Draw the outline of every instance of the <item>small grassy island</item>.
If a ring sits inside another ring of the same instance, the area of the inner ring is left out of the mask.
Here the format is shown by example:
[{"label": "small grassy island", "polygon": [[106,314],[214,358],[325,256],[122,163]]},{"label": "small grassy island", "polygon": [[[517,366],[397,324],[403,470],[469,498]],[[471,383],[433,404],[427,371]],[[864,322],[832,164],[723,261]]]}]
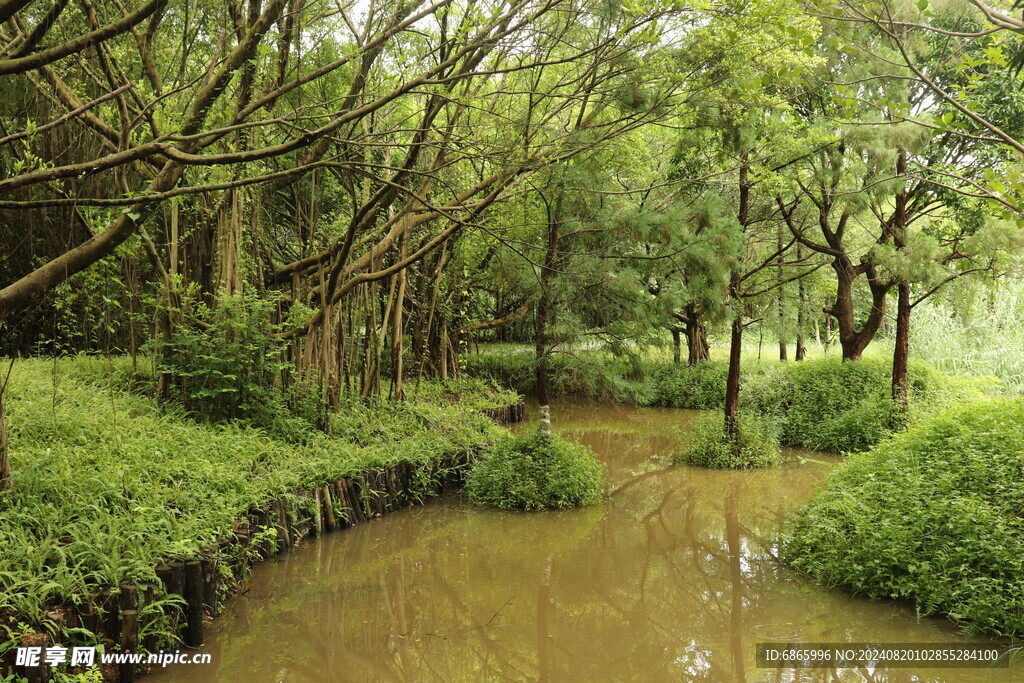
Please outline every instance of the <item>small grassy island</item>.
[{"label": "small grassy island", "polygon": [[482,505],[490,505],[502,509],[543,510],[596,504],[602,497],[603,467],[592,452],[584,446],[555,435],[534,429],[525,433],[506,437],[489,447],[475,461],[467,474],[466,491],[470,501]]}]

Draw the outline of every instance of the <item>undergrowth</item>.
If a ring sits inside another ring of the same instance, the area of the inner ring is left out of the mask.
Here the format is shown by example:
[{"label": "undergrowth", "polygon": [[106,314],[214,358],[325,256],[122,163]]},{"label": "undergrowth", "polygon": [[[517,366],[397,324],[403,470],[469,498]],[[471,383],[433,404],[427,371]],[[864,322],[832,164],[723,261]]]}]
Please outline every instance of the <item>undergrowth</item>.
[{"label": "undergrowth", "polygon": [[517,392],[505,389],[492,380],[468,377],[422,380],[417,382],[409,381],[406,392],[410,400],[436,405],[458,404],[459,408],[470,410],[482,410],[510,406],[519,402],[520,397]]},{"label": "undergrowth", "polygon": [[474,462],[467,476],[466,491],[471,502],[482,505],[491,505],[502,509],[541,510],[594,504],[601,499],[604,466],[587,447],[553,434],[545,434],[536,429],[524,433],[505,436],[482,453]]},{"label": "undergrowth", "polygon": [[949,409],[879,443],[872,450],[852,456],[828,479],[827,486],[788,522],[781,553],[787,563],[830,585],[839,585],[874,598],[913,600],[921,614],[949,616],[970,632],[986,632],[1024,638],[1024,400],[1003,399]]},{"label": "undergrowth", "polygon": [[0,625],[0,644],[12,642],[23,630],[38,628],[48,607],[85,600],[101,586],[155,582],[154,566],[172,556],[191,556],[230,532],[233,524],[252,507],[274,498],[295,509],[295,490],[332,481],[371,468],[402,462],[425,463],[446,455],[479,449],[504,432],[488,419],[457,404],[436,405],[425,400],[396,403],[349,401],[332,419],[333,436],[310,428],[299,442],[280,440],[251,423],[232,421],[213,424],[189,419],[182,408],[160,404],[152,398],[124,391],[134,375],[128,359],[81,358],[56,360],[28,360],[15,362],[6,403],[15,489],[0,494]]},{"label": "undergrowth", "polygon": [[773,365],[747,378],[742,399],[744,407],[778,420],[782,443],[820,451],[848,453],[866,450],[893,432],[903,430],[908,424],[949,405],[978,401],[998,390],[998,382],[992,379],[950,376],[922,363],[912,362],[909,369],[910,390],[909,411],[901,415],[891,397],[891,362],[881,359],[865,359],[855,362],[845,362],[837,358]]},{"label": "undergrowth", "polygon": [[[746,365],[741,377],[741,406],[747,413],[758,413],[778,423],[780,443],[815,450],[833,452],[855,452],[869,448],[885,436],[947,406],[975,401],[1004,392],[998,379],[987,377],[950,375],[922,362],[912,362],[909,369],[910,387],[909,411],[901,415],[891,398],[891,360],[869,358],[854,362],[844,362],[839,358],[821,358],[797,362],[772,362]],[[721,410],[724,404],[727,369],[725,362],[711,361],[691,366],[637,356],[616,357],[594,350],[552,357],[550,392],[554,395],[571,395],[623,403],[703,410]],[[533,390],[533,353],[524,351],[499,354],[471,354],[464,357],[465,372],[475,377],[486,378],[526,394]]]},{"label": "undergrowth", "polygon": [[694,431],[692,444],[677,453],[674,460],[678,464],[694,465],[716,469],[745,469],[775,466],[782,463],[777,423],[756,414],[745,413],[740,415],[738,436],[732,437],[725,435],[723,417],[719,415],[705,417]]}]

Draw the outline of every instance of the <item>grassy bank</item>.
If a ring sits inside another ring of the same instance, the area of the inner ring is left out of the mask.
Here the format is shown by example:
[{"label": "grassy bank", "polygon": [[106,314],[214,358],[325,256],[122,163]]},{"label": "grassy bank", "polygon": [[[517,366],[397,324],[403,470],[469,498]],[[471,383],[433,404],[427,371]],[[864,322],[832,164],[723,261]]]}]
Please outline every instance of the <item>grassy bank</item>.
[{"label": "grassy bank", "polygon": [[[153,567],[171,557],[195,555],[231,532],[234,524],[252,508],[273,499],[294,508],[302,504],[295,492],[370,469],[404,462],[420,466],[448,455],[476,450],[503,432],[477,410],[512,403],[516,396],[472,382],[422,386],[418,397],[402,404],[351,402],[332,418],[332,435],[309,429],[298,439],[285,441],[250,423],[211,424],[193,420],[153,399],[124,389],[129,374],[126,362],[83,359],[18,361],[14,366],[6,405],[15,488],[0,495],[0,651],[4,651],[24,632],[46,628],[51,608],[92,600],[100,587],[158,582]],[[92,633],[74,633],[75,642],[96,642]],[[150,627],[169,635],[169,628],[157,620]],[[65,624],[64,643],[76,624]]]},{"label": "grassy bank", "polygon": [[866,450],[886,436],[949,406],[976,402],[1000,391],[999,382],[990,378],[949,375],[923,363],[912,362],[909,368],[910,390],[908,414],[900,416],[891,397],[891,362],[869,358],[858,362],[844,362],[834,358],[792,363],[780,363],[763,367],[746,377],[741,406],[776,420],[779,425],[781,442],[814,450],[845,453]]},{"label": "grassy bank", "polygon": [[[899,416],[891,399],[891,361],[870,357],[855,363],[845,363],[834,357],[809,359],[801,362],[765,362],[746,365],[742,377],[741,408],[772,418],[779,426],[782,444],[829,452],[853,452],[869,448],[888,434],[947,406],[977,401],[1002,391],[998,379],[950,375],[923,363],[912,362],[909,369],[911,389],[909,414]],[[721,360],[690,366],[655,356],[614,357],[594,350],[553,356],[550,366],[550,392],[556,395],[574,395],[601,400],[640,405],[709,410],[721,409],[724,403],[727,367]],[[528,395],[534,390],[534,355],[528,351],[505,351],[498,353],[471,354],[464,357],[464,368],[470,376],[489,379]]]},{"label": "grassy bank", "polygon": [[945,614],[969,630],[1024,638],[1024,412],[1024,400],[1003,399],[949,409],[881,442],[874,449],[851,457],[831,476],[826,487],[792,519],[783,547],[784,561],[824,582],[876,598],[912,600],[922,614]]}]

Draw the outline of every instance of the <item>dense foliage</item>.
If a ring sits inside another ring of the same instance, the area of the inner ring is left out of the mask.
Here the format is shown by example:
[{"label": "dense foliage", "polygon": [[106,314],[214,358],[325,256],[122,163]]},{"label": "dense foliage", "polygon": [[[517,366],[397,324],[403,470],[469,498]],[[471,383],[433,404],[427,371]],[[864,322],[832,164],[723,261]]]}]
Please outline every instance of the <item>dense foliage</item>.
[{"label": "dense foliage", "polygon": [[725,389],[728,370],[726,364],[720,362],[704,361],[695,365],[684,365],[676,363],[649,363],[646,369],[650,374],[649,381],[651,385],[649,405],[704,410],[721,409],[725,399]]},{"label": "dense foliage", "polygon": [[1024,534],[1021,529],[1024,495],[1024,400],[991,400],[950,409],[880,443],[871,450],[851,457],[835,472],[824,489],[792,519],[783,548],[784,561],[816,578],[876,598],[913,600],[921,614],[945,614],[971,631],[1024,636]]},{"label": "dense foliage", "polygon": [[[333,416],[333,437],[311,429],[302,443],[285,442],[252,425],[236,422],[213,424],[190,420],[181,411],[117,388],[118,378],[131,375],[127,362],[119,361],[112,376],[108,360],[18,361],[8,402],[12,456],[22,475],[17,488],[0,494],[0,539],[5,557],[0,572],[0,613],[36,625],[47,606],[82,599],[98,586],[155,581],[154,567],[168,557],[193,554],[227,534],[247,510],[272,498],[297,503],[294,492],[375,466],[398,462],[424,463],[444,455],[479,449],[502,432],[489,420],[455,404],[436,405],[423,401],[374,406],[355,401]],[[0,643],[18,634],[16,625],[4,622]]]},{"label": "dense foliage", "polygon": [[778,428],[774,421],[751,413],[741,413],[739,419],[739,429],[735,439],[726,434],[721,420],[716,417],[702,420],[693,434],[693,442],[678,452],[675,457],[675,463],[721,469],[744,469],[774,466],[782,463]]},{"label": "dense foliage", "polygon": [[283,326],[269,324],[269,303],[255,296],[222,296],[214,309],[198,301],[174,311],[189,318],[188,323],[175,326],[164,338],[154,338],[150,344],[155,355],[157,369],[166,385],[165,396],[178,402],[192,416],[213,421],[237,419],[251,422],[276,433],[295,437],[310,426],[322,424],[324,409],[322,391],[317,386],[282,386],[277,380],[283,373],[295,373],[295,366],[286,359],[286,346],[278,338]]},{"label": "dense foliage", "polygon": [[910,368],[910,414],[901,414],[890,395],[890,363],[880,359],[866,359],[853,364],[835,358],[769,366],[749,376],[744,406],[779,421],[782,442],[815,450],[834,452],[853,452],[867,449],[892,432],[904,429],[907,421],[938,408],[960,402],[971,402],[998,391],[998,383],[984,378],[952,377],[923,363],[911,363]]},{"label": "dense foliage", "polygon": [[[20,363],[9,378],[0,366],[0,612],[37,621],[43,605],[95,584],[149,580],[155,558],[194,550],[257,500],[379,461],[425,459],[487,443],[496,432],[474,412],[518,400],[492,384],[539,398],[570,394],[641,405],[722,410],[718,427],[706,425],[686,460],[711,466],[748,467],[774,463],[777,442],[848,453],[868,449],[949,405],[980,401],[998,385],[948,376],[934,369],[997,376],[1009,392],[1023,390],[1024,90],[1020,84],[1024,22],[982,2],[790,2],[786,0],[410,0],[224,0],[2,0],[0,9],[0,353],[6,358],[55,357]],[[480,462],[469,495],[494,505],[532,509],[596,501],[600,470],[581,447],[530,433],[506,440]],[[487,341],[505,345],[501,354],[467,354]],[[1003,551],[974,546],[972,563]],[[106,360],[64,360],[77,352]],[[997,619],[979,607],[978,624]]]},{"label": "dense foliage", "polygon": [[[552,356],[548,363],[548,391],[553,396],[575,396],[619,403],[693,409],[721,409],[724,398],[727,368],[723,363],[708,361],[692,366],[672,363],[665,359],[634,353],[617,356],[600,350],[581,350]],[[521,349],[500,346],[496,349],[464,355],[462,369],[466,375],[486,379],[524,394],[533,394],[536,388],[535,361],[532,353]]]},{"label": "dense foliage", "polygon": [[[742,374],[744,411],[770,418],[777,426],[778,437],[783,444],[830,452],[853,452],[869,448],[890,433],[904,429],[907,423],[946,406],[974,401],[1003,392],[1000,382],[994,378],[949,375],[922,362],[910,363],[909,412],[902,413],[891,398],[891,363],[881,358],[869,358],[853,363],[835,357],[810,359],[799,363],[764,362],[750,367]],[[596,351],[581,351],[556,357],[550,365],[549,387],[554,395],[575,395],[624,403],[704,410],[722,410],[728,366],[720,361],[706,361],[692,366],[655,358],[615,357]],[[533,377],[528,353],[500,351],[466,355],[465,373],[497,381],[525,393],[531,392]]]},{"label": "dense foliage", "polygon": [[[640,358],[617,356],[598,351],[575,351],[577,352],[552,355],[548,361],[548,390],[551,396],[578,396],[608,401],[648,405],[652,396],[647,382],[648,368]],[[462,357],[462,371],[468,376],[490,380],[519,393],[533,395],[536,390],[535,358],[533,352],[522,348],[500,346],[492,351],[468,354]]]},{"label": "dense foliage", "polygon": [[535,429],[522,433],[504,437],[485,450],[473,463],[466,480],[466,491],[470,501],[480,505],[490,505],[501,509],[540,510],[590,505],[599,501],[602,495],[604,467],[587,447],[552,434],[547,434]]}]

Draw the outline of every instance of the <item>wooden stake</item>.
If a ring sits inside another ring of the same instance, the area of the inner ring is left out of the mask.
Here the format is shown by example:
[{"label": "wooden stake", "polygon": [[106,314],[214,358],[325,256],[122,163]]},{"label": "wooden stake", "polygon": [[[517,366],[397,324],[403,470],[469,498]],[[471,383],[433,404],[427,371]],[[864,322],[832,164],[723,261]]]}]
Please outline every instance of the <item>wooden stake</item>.
[{"label": "wooden stake", "polygon": [[198,560],[192,560],[185,563],[184,568],[184,596],[186,604],[186,620],[184,632],[184,644],[188,647],[199,647],[203,642],[204,596],[202,570],[202,563]]},{"label": "wooden stake", "polygon": [[332,532],[336,530],[337,526],[337,521],[335,515],[335,508],[330,486],[326,485],[321,487],[321,498],[323,502],[324,510],[324,527],[327,532]]},{"label": "wooden stake", "polygon": [[[120,640],[120,646],[123,653],[135,653],[138,649],[138,612],[135,608],[121,611],[122,630]],[[135,679],[136,667],[134,663],[123,662],[119,665],[120,683],[133,683]]]}]

